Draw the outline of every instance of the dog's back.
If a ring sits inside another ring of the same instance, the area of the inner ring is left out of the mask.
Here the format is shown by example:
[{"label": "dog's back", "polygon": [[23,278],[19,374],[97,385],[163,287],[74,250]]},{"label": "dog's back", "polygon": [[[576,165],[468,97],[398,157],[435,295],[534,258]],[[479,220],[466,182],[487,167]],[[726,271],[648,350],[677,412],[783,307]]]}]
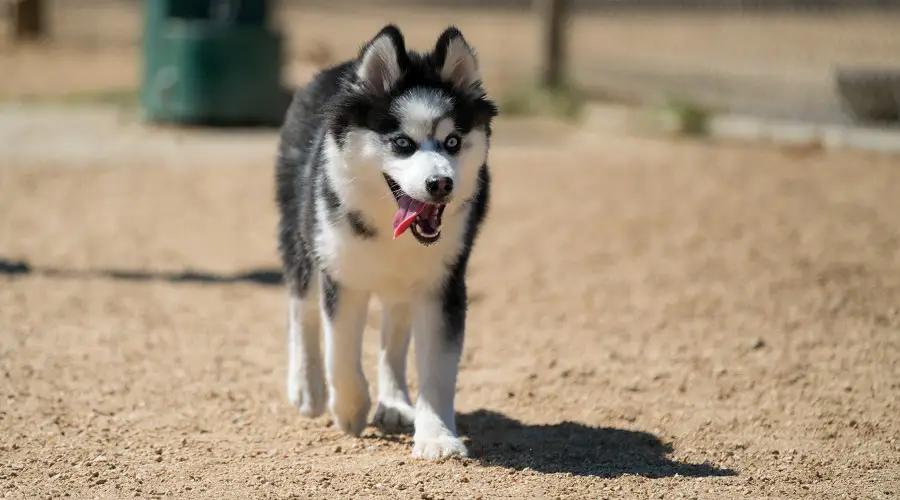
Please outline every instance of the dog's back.
[{"label": "dog's back", "polygon": [[354,64],[349,61],[319,72],[310,83],[296,91],[287,113],[281,130],[276,169],[277,202],[280,214],[279,233],[279,249],[285,270],[285,279],[289,287],[296,293],[304,294],[310,283],[312,270],[310,259],[314,203],[314,171],[322,164],[311,157],[318,154],[325,117],[325,106],[338,90],[342,80],[351,69]]}]

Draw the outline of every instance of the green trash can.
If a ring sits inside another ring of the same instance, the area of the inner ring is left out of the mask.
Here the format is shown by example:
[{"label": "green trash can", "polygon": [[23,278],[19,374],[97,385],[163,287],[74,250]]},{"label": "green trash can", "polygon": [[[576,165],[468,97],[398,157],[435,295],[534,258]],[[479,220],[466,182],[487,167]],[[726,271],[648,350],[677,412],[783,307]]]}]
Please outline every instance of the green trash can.
[{"label": "green trash can", "polygon": [[144,116],[147,121],[205,125],[280,125],[290,100],[290,92],[282,86],[281,78],[283,51],[283,37],[268,26],[269,2],[265,0],[144,0],[143,62],[140,100]]}]

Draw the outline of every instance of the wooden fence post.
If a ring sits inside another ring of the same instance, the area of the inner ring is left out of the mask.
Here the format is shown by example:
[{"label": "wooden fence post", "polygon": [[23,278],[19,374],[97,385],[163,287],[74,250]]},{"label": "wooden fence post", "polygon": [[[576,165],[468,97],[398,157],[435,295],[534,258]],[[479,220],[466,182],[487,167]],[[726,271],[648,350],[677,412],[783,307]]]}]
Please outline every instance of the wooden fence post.
[{"label": "wooden fence post", "polygon": [[40,39],[45,33],[45,17],[44,4],[43,0],[13,0],[11,6],[12,12],[13,34],[14,38],[19,41]]},{"label": "wooden fence post", "polygon": [[540,63],[540,84],[547,89],[555,89],[563,85],[566,76],[567,54],[567,39],[565,34],[570,14],[571,0],[536,0],[537,12],[540,24],[540,42],[541,46]]}]

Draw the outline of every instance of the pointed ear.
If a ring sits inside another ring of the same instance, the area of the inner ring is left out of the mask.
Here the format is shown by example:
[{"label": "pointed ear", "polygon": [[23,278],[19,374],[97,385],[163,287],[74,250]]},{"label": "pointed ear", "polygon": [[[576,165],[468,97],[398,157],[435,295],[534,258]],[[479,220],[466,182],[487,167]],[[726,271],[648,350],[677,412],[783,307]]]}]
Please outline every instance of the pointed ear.
[{"label": "pointed ear", "polygon": [[408,58],[403,37],[399,29],[393,25],[387,25],[369,42],[362,49],[359,56],[357,71],[357,76],[366,89],[380,95],[389,93],[402,77]]},{"label": "pointed ear", "polygon": [[476,54],[473,48],[467,44],[461,32],[455,27],[451,26],[444,31],[438,39],[433,54],[436,66],[440,68],[440,75],[443,80],[450,83],[459,90],[468,91],[479,85],[481,81]]}]

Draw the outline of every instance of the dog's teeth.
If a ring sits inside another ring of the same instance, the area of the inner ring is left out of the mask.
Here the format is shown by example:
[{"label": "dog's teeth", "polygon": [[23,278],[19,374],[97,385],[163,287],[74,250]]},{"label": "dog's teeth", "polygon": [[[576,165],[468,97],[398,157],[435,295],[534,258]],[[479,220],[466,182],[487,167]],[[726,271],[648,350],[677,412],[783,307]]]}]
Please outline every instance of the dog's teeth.
[{"label": "dog's teeth", "polygon": [[440,232],[440,228],[438,228],[438,229],[432,232],[421,232],[421,229],[420,231],[420,235],[427,238],[431,238],[437,236]]}]

